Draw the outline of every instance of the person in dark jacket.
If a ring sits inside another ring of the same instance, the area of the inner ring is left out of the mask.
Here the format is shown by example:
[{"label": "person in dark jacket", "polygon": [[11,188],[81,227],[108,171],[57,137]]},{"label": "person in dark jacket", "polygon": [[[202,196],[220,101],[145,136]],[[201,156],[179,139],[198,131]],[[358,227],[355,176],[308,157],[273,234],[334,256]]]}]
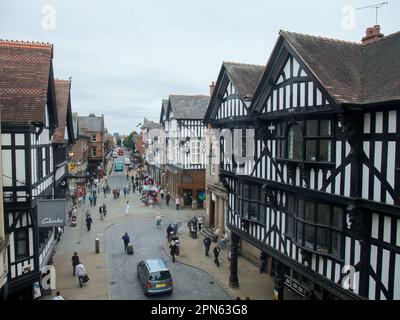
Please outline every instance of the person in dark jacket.
[{"label": "person in dark jacket", "polygon": [[91,225],[93,221],[90,215],[86,218],[87,231],[90,231],[91,227]]},{"label": "person in dark jacket", "polygon": [[215,246],[213,250],[215,260],[214,258],[214,263],[218,266],[216,267],[220,267],[220,264],[218,258],[219,258],[219,254],[221,250],[221,249],[218,245],[216,246]]},{"label": "person in dark jacket", "polygon": [[73,275],[74,277],[76,273],[75,271],[75,267],[80,263],[78,254],[76,253],[78,252],[74,252],[74,254],[71,259],[73,268]]},{"label": "person in dark jacket", "polygon": [[207,237],[206,236],[203,240],[203,241],[205,248],[205,256],[209,256],[209,250],[212,242],[211,238]]},{"label": "person in dark jacket", "polygon": [[127,231],[124,236],[123,235],[122,239],[124,243],[125,252],[127,252],[127,248],[129,243],[130,243],[130,238],[128,234],[127,235]]},{"label": "person in dark jacket", "polygon": [[176,244],[174,240],[172,240],[170,246],[170,253],[172,257],[172,262],[175,263],[175,256],[177,249]]},{"label": "person in dark jacket", "polygon": [[169,202],[171,197],[169,193],[169,191],[166,196],[166,205],[169,206]]},{"label": "person in dark jacket", "polygon": [[107,212],[107,207],[105,203],[103,201],[103,206],[102,204],[103,210],[102,208],[103,212],[104,218],[106,216]]},{"label": "person in dark jacket", "polygon": [[170,241],[170,235],[173,230],[173,228],[171,224],[169,224],[167,228],[167,237],[165,237],[169,240],[167,241]]}]

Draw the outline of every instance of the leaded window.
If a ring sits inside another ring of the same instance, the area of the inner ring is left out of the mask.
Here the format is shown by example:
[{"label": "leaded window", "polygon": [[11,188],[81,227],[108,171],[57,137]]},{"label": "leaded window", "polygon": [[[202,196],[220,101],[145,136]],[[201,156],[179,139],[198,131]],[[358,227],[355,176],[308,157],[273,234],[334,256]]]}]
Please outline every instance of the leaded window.
[{"label": "leaded window", "polygon": [[296,199],[295,195],[288,194],[285,206],[286,216],[286,235],[294,240],[298,244],[303,247],[310,250],[327,254],[341,258],[342,254],[343,226],[344,212],[343,208],[334,206],[324,203],[320,203],[300,198]]}]

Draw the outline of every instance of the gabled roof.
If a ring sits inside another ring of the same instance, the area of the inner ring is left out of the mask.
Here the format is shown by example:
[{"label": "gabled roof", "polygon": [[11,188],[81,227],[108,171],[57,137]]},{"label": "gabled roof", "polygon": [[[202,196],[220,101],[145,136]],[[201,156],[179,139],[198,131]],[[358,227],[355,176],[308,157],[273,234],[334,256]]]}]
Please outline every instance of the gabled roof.
[{"label": "gabled roof", "polygon": [[259,82],[265,69],[265,66],[239,63],[229,62],[223,62],[223,66],[225,69],[228,76],[233,83],[238,93],[242,100],[251,100]]},{"label": "gabled roof", "polygon": [[93,114],[92,114],[88,116],[78,116],[79,135],[83,135],[83,131],[90,132],[99,132],[104,131],[103,117],[97,116]]},{"label": "gabled roof", "polygon": [[380,39],[375,42],[366,45],[338,40],[319,37],[289,32],[281,31],[280,36],[284,38],[290,46],[298,55],[337,103],[360,104],[375,103],[383,101],[400,100],[400,32]]},{"label": "gabled roof", "polygon": [[57,143],[62,144],[65,140],[65,131],[67,128],[68,135],[68,139],[71,143],[74,139],[73,136],[71,104],[70,97],[70,92],[71,84],[70,80],[60,80],[56,79],[55,82],[56,99],[57,105],[58,122],[58,126],[55,130],[53,137],[53,143]]},{"label": "gabled roof", "polygon": [[[52,71],[53,45],[46,43],[40,43],[0,40],[0,110],[2,114],[2,122],[21,123],[28,123],[32,122],[41,123],[45,123],[45,108],[48,96],[53,97],[53,92],[48,92],[49,89],[54,90],[52,83],[53,78]],[[50,116],[51,126],[55,126],[57,121],[56,116],[56,110],[49,110]]]},{"label": "gabled roof", "polygon": [[199,119],[203,119],[207,109],[210,100],[210,96],[200,95],[169,95],[169,105],[173,114],[172,118],[177,119],[191,119],[195,120]]},{"label": "gabled roof", "polygon": [[160,123],[164,122],[163,121],[163,118],[165,114],[167,114],[168,107],[169,101],[170,100],[163,99],[162,101],[162,105],[160,117]]},{"label": "gabled roof", "polygon": [[230,62],[223,62],[219,74],[216,84],[204,117],[204,122],[207,123],[211,120],[210,118],[214,109],[214,105],[216,101],[218,101],[217,97],[218,93],[222,88],[224,80],[224,75],[226,74],[235,87],[239,96],[244,101],[251,101],[253,97],[257,87],[265,71],[265,67],[260,65],[246,64],[242,63]]}]

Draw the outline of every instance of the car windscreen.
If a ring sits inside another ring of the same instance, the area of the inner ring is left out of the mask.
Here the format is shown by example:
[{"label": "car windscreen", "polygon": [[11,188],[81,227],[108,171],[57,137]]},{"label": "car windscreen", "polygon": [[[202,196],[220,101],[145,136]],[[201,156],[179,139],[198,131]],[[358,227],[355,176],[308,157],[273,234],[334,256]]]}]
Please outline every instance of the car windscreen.
[{"label": "car windscreen", "polygon": [[168,271],[153,272],[149,274],[149,281],[162,281],[167,280],[172,277],[171,276],[170,272],[167,270]]}]

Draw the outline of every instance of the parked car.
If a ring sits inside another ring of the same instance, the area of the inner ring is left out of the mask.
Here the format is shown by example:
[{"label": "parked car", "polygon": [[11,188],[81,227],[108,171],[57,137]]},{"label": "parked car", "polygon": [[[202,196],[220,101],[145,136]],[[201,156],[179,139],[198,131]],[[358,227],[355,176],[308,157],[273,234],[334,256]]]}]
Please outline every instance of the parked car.
[{"label": "parked car", "polygon": [[137,276],[142,287],[145,295],[167,293],[173,293],[173,280],[170,272],[167,267],[165,262],[160,258],[155,259],[146,259],[139,262],[137,266]]}]

